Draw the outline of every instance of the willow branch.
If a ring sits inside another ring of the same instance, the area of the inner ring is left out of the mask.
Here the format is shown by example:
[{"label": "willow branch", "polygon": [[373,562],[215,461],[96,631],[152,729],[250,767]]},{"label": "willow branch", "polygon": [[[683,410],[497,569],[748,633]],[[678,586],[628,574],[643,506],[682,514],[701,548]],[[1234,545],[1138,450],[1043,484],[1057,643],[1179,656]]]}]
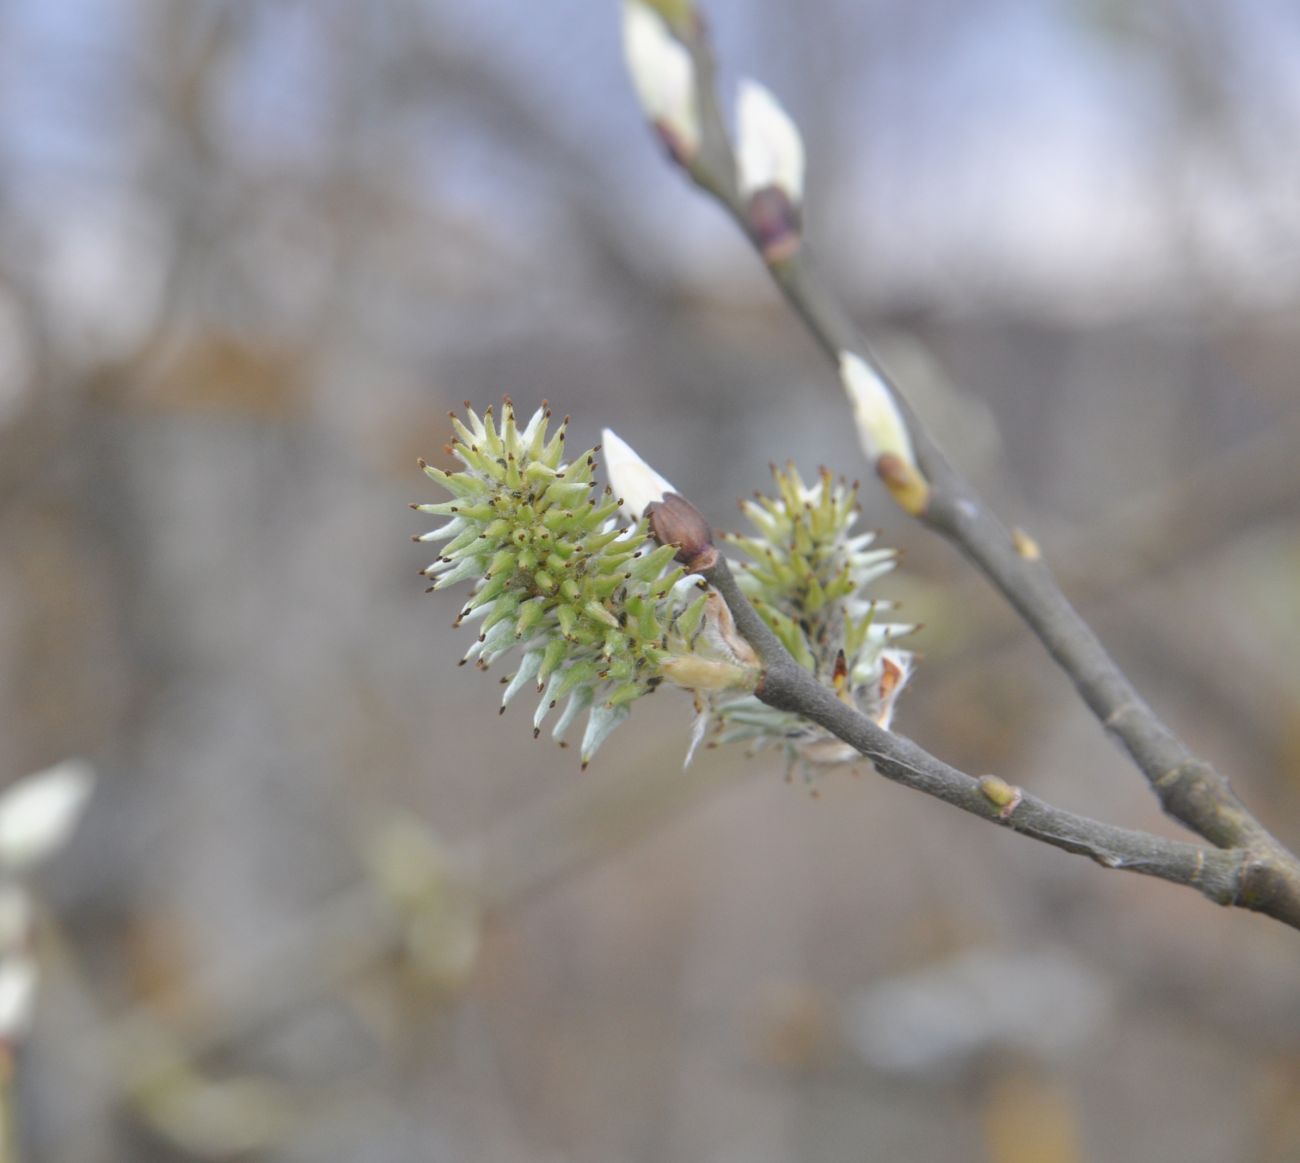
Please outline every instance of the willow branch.
[{"label": "willow branch", "polygon": [[870,363],[893,396],[907,426],[929,493],[917,517],[954,544],[996,587],[1036,635],[1069,678],[1088,707],[1138,766],[1166,813],[1220,849],[1243,851],[1250,872],[1238,887],[1247,899],[1236,901],[1275,915],[1300,916],[1300,862],[1261,825],[1234,793],[1224,775],[1194,754],[1146,703],[1060,589],[1033,541],[1011,534],[963,476],[949,462],[874,356],[863,335],[818,277],[805,242],[796,236],[793,247],[765,248],[753,206],[740,196],[733,152],[714,92],[711,50],[702,23],[697,19],[683,39],[694,61],[701,129],[699,150],[684,163],[690,178],[724,205],[763,257],[770,275],[820,347],[838,368],[841,352],[853,352]]},{"label": "willow branch", "polygon": [[755,694],[764,704],[812,720],[865,756],[885,778],[938,799],[971,814],[1067,852],[1084,855],[1106,868],[1127,870],[1196,889],[1215,903],[1259,911],[1300,929],[1300,884],[1286,879],[1277,868],[1245,848],[1204,846],[1123,828],[1063,810],[992,777],[977,778],[948,765],[909,739],[884,729],[822,685],[793,658],[743,594],[723,557],[718,554],[715,562],[700,571],[726,602],[739,632],[754,649],[763,664],[763,677]]}]

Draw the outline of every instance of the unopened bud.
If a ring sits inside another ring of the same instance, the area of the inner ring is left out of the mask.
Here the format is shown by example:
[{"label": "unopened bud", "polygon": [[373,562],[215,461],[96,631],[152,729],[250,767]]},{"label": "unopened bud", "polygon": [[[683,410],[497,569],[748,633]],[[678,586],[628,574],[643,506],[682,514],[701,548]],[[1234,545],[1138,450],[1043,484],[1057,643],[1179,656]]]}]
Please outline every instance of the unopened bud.
[{"label": "unopened bud", "polygon": [[80,818],[93,787],[94,777],[89,765],[79,761],[70,760],[17,781],[0,793],[0,865],[9,871],[20,871],[38,863],[65,844]]},{"label": "unopened bud", "polygon": [[750,196],[745,212],[750,234],[764,261],[769,264],[779,263],[792,257],[799,248],[801,241],[801,213],[782,188],[769,185]]},{"label": "unopened bud", "polygon": [[916,468],[894,453],[884,453],[876,461],[877,474],[895,500],[904,511],[917,517],[925,511],[929,498],[929,486]]},{"label": "unopened bud", "polygon": [[1041,549],[1036,540],[1027,532],[1019,527],[1015,527],[1011,531],[1013,545],[1018,555],[1028,561],[1039,561],[1042,555]]},{"label": "unopened bud", "polygon": [[998,814],[1001,819],[1007,819],[1023,799],[1023,791],[996,776],[987,774],[979,777],[978,783],[981,793],[992,803],[1000,809]]},{"label": "unopened bud", "polygon": [[642,108],[671,155],[681,165],[689,165],[699,151],[701,135],[694,67],[689,51],[672,35],[664,18],[641,0],[624,0],[623,31],[625,59]]},{"label": "unopened bud", "polygon": [[839,357],[841,379],[853,409],[861,444],[868,457],[873,461],[886,453],[893,453],[908,463],[915,463],[911,440],[903,417],[892,392],[878,372],[859,355],[843,350]]},{"label": "unopened bud", "polygon": [[775,187],[784,191],[792,203],[800,202],[803,194],[804,148],[797,126],[770,90],[758,82],[745,78],[739,83],[737,101],[737,168],[741,193],[748,197],[765,188]]},{"label": "unopened bud", "polygon": [[602,451],[611,488],[633,521],[641,517],[651,504],[662,501],[667,494],[675,491],[669,482],[643,459],[610,428],[602,430]]},{"label": "unopened bud", "polygon": [[695,573],[709,568],[717,562],[718,552],[712,542],[712,531],[707,521],[695,506],[678,493],[668,492],[661,501],[650,506],[648,513],[651,533],[660,544],[677,546],[676,558]]},{"label": "unopened bud", "polygon": [[37,962],[27,953],[15,952],[0,958],[0,1045],[11,1047],[24,1038],[30,1028],[39,976]]},{"label": "unopened bud", "polygon": [[646,4],[660,15],[680,35],[686,34],[696,26],[696,10],[694,0],[645,0]]},{"label": "unopened bud", "polygon": [[841,380],[852,406],[861,444],[867,456],[875,465],[878,474],[902,508],[913,515],[923,512],[928,501],[928,486],[916,464],[910,436],[905,421],[892,392],[880,374],[859,355],[843,350],[840,354]]},{"label": "unopened bud", "polygon": [[804,165],[803,143],[796,125],[766,86],[749,79],[741,79],[737,100],[737,168],[739,185],[751,234],[767,263],[776,262],[791,256],[800,244]]}]

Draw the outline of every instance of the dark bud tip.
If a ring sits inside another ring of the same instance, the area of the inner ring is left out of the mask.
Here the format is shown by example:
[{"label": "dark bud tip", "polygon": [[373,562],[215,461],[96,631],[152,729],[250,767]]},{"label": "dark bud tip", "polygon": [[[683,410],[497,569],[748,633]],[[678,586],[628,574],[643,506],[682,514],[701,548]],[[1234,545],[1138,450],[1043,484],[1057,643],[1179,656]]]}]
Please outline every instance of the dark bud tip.
[{"label": "dark bud tip", "polygon": [[428,467],[427,463],[423,457],[419,457],[421,458],[417,458],[417,463],[418,467],[422,470]]},{"label": "dark bud tip", "polygon": [[800,246],[801,231],[800,210],[789,198],[788,194],[778,186],[767,186],[755,194],[745,209],[745,217],[749,224],[749,232],[766,262],[777,262],[789,258]]},{"label": "dark bud tip", "polygon": [[541,735],[540,727],[535,727],[533,730],[533,738],[536,739]]},{"label": "dark bud tip", "polygon": [[840,649],[837,653],[835,660],[832,678],[832,684],[836,694],[843,698],[848,686],[849,674],[844,650]]},{"label": "dark bud tip", "polygon": [[898,454],[891,452],[885,452],[876,460],[876,469],[878,477],[888,485],[895,484],[905,484],[907,479],[907,465]]},{"label": "dark bud tip", "polygon": [[898,504],[908,513],[918,516],[925,512],[929,499],[929,485],[919,471],[896,453],[886,452],[879,456],[876,462],[877,474]]},{"label": "dark bud tip", "polygon": [[692,147],[664,121],[660,120],[654,123],[652,128],[667,156],[676,164],[684,169],[688,169],[694,159],[696,150]]},{"label": "dark bud tip", "polygon": [[708,522],[696,507],[680,494],[668,492],[662,500],[647,507],[650,529],[656,540],[663,545],[677,546],[676,560],[688,566],[698,562],[697,568],[706,568],[716,560],[717,552],[713,545],[713,534]]}]

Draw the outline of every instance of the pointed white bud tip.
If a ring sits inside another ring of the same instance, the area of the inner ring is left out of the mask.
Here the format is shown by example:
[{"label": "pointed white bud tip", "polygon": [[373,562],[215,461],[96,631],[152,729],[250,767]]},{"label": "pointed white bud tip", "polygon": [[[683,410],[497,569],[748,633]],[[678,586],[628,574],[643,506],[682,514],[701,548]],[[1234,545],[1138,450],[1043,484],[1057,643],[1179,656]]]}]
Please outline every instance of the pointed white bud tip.
[{"label": "pointed white bud tip", "polygon": [[881,377],[864,359],[852,353],[843,350],[840,354],[841,380],[850,400],[863,449],[874,464],[884,454],[893,453],[908,465],[916,467],[909,433],[892,393]]},{"label": "pointed white bud tip", "polygon": [[11,1045],[23,1039],[30,1027],[39,974],[35,960],[25,953],[15,953],[0,958],[0,1042]]},{"label": "pointed white bud tip", "polygon": [[745,78],[740,81],[737,100],[737,155],[738,177],[742,194],[748,198],[766,188],[775,187],[785,193],[792,204],[798,205],[802,198],[805,160],[803,143],[798,128],[772,93],[758,82]]},{"label": "pointed white bud tip", "polygon": [[602,430],[602,449],[610,485],[616,497],[620,498],[629,517],[634,521],[639,519],[650,504],[661,502],[667,493],[676,492],[673,485],[652,468],[624,441],[611,428]]},{"label": "pointed white bud tip", "polygon": [[694,66],[689,52],[671,33],[665,19],[640,0],[623,0],[623,36],[625,59],[643,111],[661,135],[673,156],[683,164],[689,163],[698,152],[700,144],[700,122],[696,98]]},{"label": "pointed white bud tip", "polygon": [[19,871],[38,863],[63,845],[74,830],[93,788],[94,776],[89,765],[79,761],[67,761],[43,771],[24,777],[0,793],[0,867],[10,871]]}]

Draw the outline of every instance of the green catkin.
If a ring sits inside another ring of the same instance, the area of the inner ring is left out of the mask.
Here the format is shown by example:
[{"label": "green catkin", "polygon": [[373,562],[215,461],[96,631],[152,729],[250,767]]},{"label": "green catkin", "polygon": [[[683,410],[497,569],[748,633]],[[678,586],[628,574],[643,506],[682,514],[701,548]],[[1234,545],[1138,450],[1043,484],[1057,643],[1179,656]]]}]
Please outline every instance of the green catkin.
[{"label": "green catkin", "polygon": [[[615,525],[618,501],[593,483],[595,459],[591,450],[569,462],[564,461],[564,423],[548,439],[549,412],[540,411],[521,429],[513,405],[506,401],[498,417],[489,411],[454,418],[451,452],[463,467],[454,472],[422,465],[428,477],[452,495],[451,501],[416,506],[420,511],[449,518],[451,539],[427,571],[437,589],[464,580],[476,585],[457,622],[482,617],[482,626],[465,659],[486,668],[512,648],[524,654],[508,689],[510,697],[531,679],[544,692],[536,726],[554,702],[569,695],[562,728],[582,709],[591,708],[583,764],[623,716],[626,707],[659,684],[662,661],[673,652],[667,628],[693,595],[674,596],[672,588],[685,572],[672,562],[673,549],[656,547],[643,520],[628,530]],[[638,617],[620,617],[618,610],[635,602]],[[437,540],[444,531],[436,530],[425,539]]]},{"label": "green catkin", "polygon": [[[656,545],[644,516],[629,528],[618,525],[619,500],[594,484],[594,449],[565,461],[564,423],[550,433],[550,412],[539,409],[522,429],[508,399],[499,413],[453,415],[450,451],[463,468],[453,472],[420,463],[425,473],[452,499],[413,507],[447,522],[416,540],[444,545],[426,572],[436,590],[464,581],[473,587],[455,623],[481,622],[463,661],[485,668],[513,650],[519,659],[502,697],[502,711],[518,692],[532,686],[541,697],[532,721],[536,736],[550,712],[563,702],[551,735],[558,741],[584,711],[587,719],[580,750],[583,767],[638,700],[668,678],[696,690],[698,742],[712,713],[722,738],[783,746],[789,762],[808,768],[858,757],[808,721],[766,706],[751,693],[760,674],[746,645],[738,642],[720,599],[701,582],[683,585],[674,545]],[[879,621],[880,604],[865,598],[866,586],[893,567],[894,553],[871,546],[872,535],[851,533],[857,515],[856,487],[834,482],[825,469],[810,487],[792,467],[773,470],[775,490],[741,505],[753,532],[724,539],[747,560],[734,564],[741,587],[794,658],[835,693],[887,725],[894,697],[910,671],[910,655],[893,643],[911,628]]]},{"label": "green catkin", "polygon": [[[793,658],[825,684],[835,687],[836,662],[843,657],[844,676],[835,692],[877,720],[887,722],[894,697],[910,671],[911,655],[893,644],[912,627],[876,622],[878,604],[863,597],[866,586],[893,567],[895,555],[891,550],[870,548],[872,535],[851,533],[857,514],[856,487],[837,482],[823,469],[814,485],[807,485],[793,466],[773,469],[775,496],[758,496],[741,507],[754,532],[748,535],[723,535],[727,544],[743,553],[746,560],[734,564],[741,587]],[[773,710],[751,696],[726,701],[716,708],[722,739],[781,744],[791,765],[813,766],[858,758],[849,749],[839,748],[822,730],[795,716]]]}]

